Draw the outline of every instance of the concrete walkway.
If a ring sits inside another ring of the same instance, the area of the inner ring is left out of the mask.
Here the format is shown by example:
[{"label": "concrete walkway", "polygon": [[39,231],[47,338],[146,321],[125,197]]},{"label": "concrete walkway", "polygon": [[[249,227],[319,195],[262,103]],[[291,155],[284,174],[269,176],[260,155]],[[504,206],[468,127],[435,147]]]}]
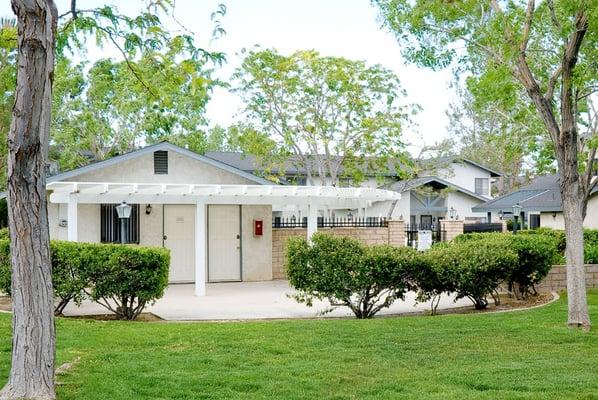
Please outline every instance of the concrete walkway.
[{"label": "concrete walkway", "polygon": [[[228,283],[215,283],[207,285],[207,295],[203,297],[195,297],[193,284],[179,284],[169,286],[164,297],[145,309],[166,320],[173,321],[196,320],[239,320],[284,318],[311,318],[320,317],[320,313],[330,305],[326,302],[316,302],[312,308],[298,303],[286,294],[293,294],[293,290],[284,279],[275,281]],[[378,313],[384,315],[429,310],[429,303],[415,305],[415,293],[408,293],[406,301],[397,301],[389,308]],[[71,303],[66,309],[64,314],[68,316],[103,314],[109,313],[106,309],[94,303],[86,301],[79,307]],[[443,296],[439,308],[443,309],[471,305],[470,301],[463,299],[455,303],[449,296]],[[347,307],[341,307],[324,316],[331,317],[349,317],[353,315]]]}]

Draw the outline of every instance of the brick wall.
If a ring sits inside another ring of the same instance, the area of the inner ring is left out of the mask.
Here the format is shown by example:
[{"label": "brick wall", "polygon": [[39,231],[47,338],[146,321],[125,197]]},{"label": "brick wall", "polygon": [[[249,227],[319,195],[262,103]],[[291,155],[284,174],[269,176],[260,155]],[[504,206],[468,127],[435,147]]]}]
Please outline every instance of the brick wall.
[{"label": "brick wall", "polygon": [[463,233],[463,229],[464,221],[460,220],[441,220],[441,231],[443,231],[445,236],[445,241],[450,241],[459,235]]},{"label": "brick wall", "polygon": [[[405,228],[404,221],[389,221],[389,227],[369,228],[357,227],[321,228],[317,231],[334,235],[354,238],[367,245],[386,244],[391,244],[397,246],[405,246]],[[296,228],[272,228],[272,271],[273,279],[281,279],[285,278],[284,268],[285,258],[285,246],[288,238],[299,236],[306,237],[306,229]]]},{"label": "brick wall", "polygon": [[[543,281],[537,288],[538,291],[546,292],[566,290],[566,266],[562,265],[555,265]],[[587,288],[598,288],[598,265],[586,265],[586,284]]]}]

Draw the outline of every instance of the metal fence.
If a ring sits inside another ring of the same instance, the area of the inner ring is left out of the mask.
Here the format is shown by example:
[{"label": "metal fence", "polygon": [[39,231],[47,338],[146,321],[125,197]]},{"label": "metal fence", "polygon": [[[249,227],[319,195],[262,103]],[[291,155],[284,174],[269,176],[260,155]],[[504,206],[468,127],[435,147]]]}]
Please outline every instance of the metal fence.
[{"label": "metal fence", "polygon": [[[354,218],[328,218],[318,217],[317,224],[318,228],[354,227],[374,228],[383,227],[388,227],[388,220],[385,218],[374,217]],[[272,224],[272,228],[307,228],[307,216],[301,219],[293,218],[274,217]]]},{"label": "metal fence", "polygon": [[432,235],[432,243],[434,243],[446,241],[446,231],[442,230],[440,224],[409,224],[405,226],[405,233],[408,246],[413,247],[417,247],[418,235],[419,231],[426,230],[431,231]]},{"label": "metal fence", "polygon": [[474,224],[464,224],[463,229],[464,233],[474,233],[495,232],[502,232],[503,227],[502,223],[476,223]]}]

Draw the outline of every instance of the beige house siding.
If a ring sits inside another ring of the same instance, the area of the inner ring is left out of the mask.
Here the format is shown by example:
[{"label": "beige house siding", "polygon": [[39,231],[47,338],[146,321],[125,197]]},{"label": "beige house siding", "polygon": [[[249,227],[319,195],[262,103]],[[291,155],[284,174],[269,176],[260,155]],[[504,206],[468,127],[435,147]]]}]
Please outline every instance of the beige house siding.
[{"label": "beige house siding", "polygon": [[93,171],[81,174],[64,181],[87,182],[142,183],[195,184],[255,184],[255,182],[243,177],[172,151],[168,151],[168,174],[154,174],[153,153],[147,154]]},{"label": "beige house siding", "polygon": [[[241,211],[242,220],[241,224],[242,228],[242,261],[243,281],[256,281],[271,280],[273,271],[272,266],[272,213],[272,207],[260,205],[243,205]],[[254,236],[253,225],[254,220],[263,220],[263,236]]]},{"label": "beige house siding", "polygon": [[[588,202],[587,213],[584,223],[584,228],[593,229],[598,229],[598,195],[594,194]],[[540,215],[540,226],[555,229],[564,230],[564,221],[562,212],[557,212],[553,218],[553,212],[542,212]]]}]

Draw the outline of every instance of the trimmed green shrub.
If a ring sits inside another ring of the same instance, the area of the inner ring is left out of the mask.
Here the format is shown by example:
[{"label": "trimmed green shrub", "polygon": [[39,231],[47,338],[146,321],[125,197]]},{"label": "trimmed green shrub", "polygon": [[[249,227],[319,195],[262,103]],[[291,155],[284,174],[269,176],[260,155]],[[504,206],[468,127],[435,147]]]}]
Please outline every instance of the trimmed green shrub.
[{"label": "trimmed green shrub", "polygon": [[430,301],[431,314],[436,315],[440,300],[443,293],[455,292],[455,272],[458,268],[458,257],[455,257],[456,252],[447,251],[448,244],[443,245],[439,244],[434,246],[429,250],[421,253],[419,262],[411,273],[414,282],[417,289],[417,295],[416,300],[419,302],[426,302]]},{"label": "trimmed green shrub", "polygon": [[[116,314],[119,319],[135,319],[142,312],[146,305],[163,296],[164,291],[168,283],[168,274],[170,258],[168,250],[160,248],[148,248],[136,246],[51,241],[52,278],[56,300],[55,314],[61,314],[70,301],[75,301],[78,305],[87,296]],[[5,240],[0,240],[0,291],[10,294],[11,274],[9,242]]]},{"label": "trimmed green shrub", "polygon": [[595,244],[585,245],[585,262],[589,264],[598,264],[598,245]]},{"label": "trimmed green shrub", "polygon": [[0,239],[0,292],[6,295],[10,295],[11,291],[11,271],[10,248],[10,242],[4,239]]},{"label": "trimmed green shrub", "polygon": [[418,262],[418,253],[410,248],[400,248],[384,245],[367,247],[352,239],[317,233],[312,238],[311,245],[304,238],[290,238],[287,247],[287,274],[290,284],[299,292],[293,297],[300,302],[312,307],[314,299],[327,299],[332,307],[329,311],[340,306],[348,306],[357,318],[370,318],[382,309],[388,307],[397,299],[403,299],[405,294],[411,289],[410,272],[414,269],[413,264]]},{"label": "trimmed green shrub", "polygon": [[458,243],[464,243],[473,241],[499,244],[508,247],[517,253],[517,263],[512,267],[512,272],[506,281],[511,292],[515,294],[517,298],[525,298],[530,294],[536,292],[534,286],[544,279],[551,269],[554,264],[558,263],[559,257],[557,247],[560,240],[558,236],[551,233],[545,234],[541,231],[530,231],[530,233],[513,235],[509,233],[488,233],[466,234],[458,236],[454,241]]},{"label": "trimmed green shrub", "polygon": [[0,240],[9,240],[9,233],[8,228],[1,228],[0,231]]},{"label": "trimmed green shrub", "polygon": [[90,252],[84,250],[91,245],[83,243],[60,241],[52,241],[50,246],[52,267],[52,277],[54,294],[58,301],[55,307],[55,315],[61,315],[68,304],[72,301],[79,305],[85,297],[84,290],[88,283],[86,278],[84,264],[94,262],[89,257]]},{"label": "trimmed green shrub", "polygon": [[457,299],[468,298],[473,302],[476,309],[485,309],[489,303],[488,299],[490,295],[498,303],[497,290],[501,283],[508,279],[517,263],[517,254],[510,247],[506,241],[498,240],[479,240],[451,244],[442,251],[449,253],[445,256],[451,266],[457,266],[457,268],[450,268],[449,271],[453,276],[454,291]]},{"label": "trimmed green shrub", "polygon": [[150,248],[128,245],[101,244],[88,246],[85,250],[89,261],[83,264],[85,277],[88,287],[87,293],[91,299],[116,314],[118,319],[135,320],[147,305],[162,297],[168,284],[168,275],[170,258],[168,249],[156,248]]}]

